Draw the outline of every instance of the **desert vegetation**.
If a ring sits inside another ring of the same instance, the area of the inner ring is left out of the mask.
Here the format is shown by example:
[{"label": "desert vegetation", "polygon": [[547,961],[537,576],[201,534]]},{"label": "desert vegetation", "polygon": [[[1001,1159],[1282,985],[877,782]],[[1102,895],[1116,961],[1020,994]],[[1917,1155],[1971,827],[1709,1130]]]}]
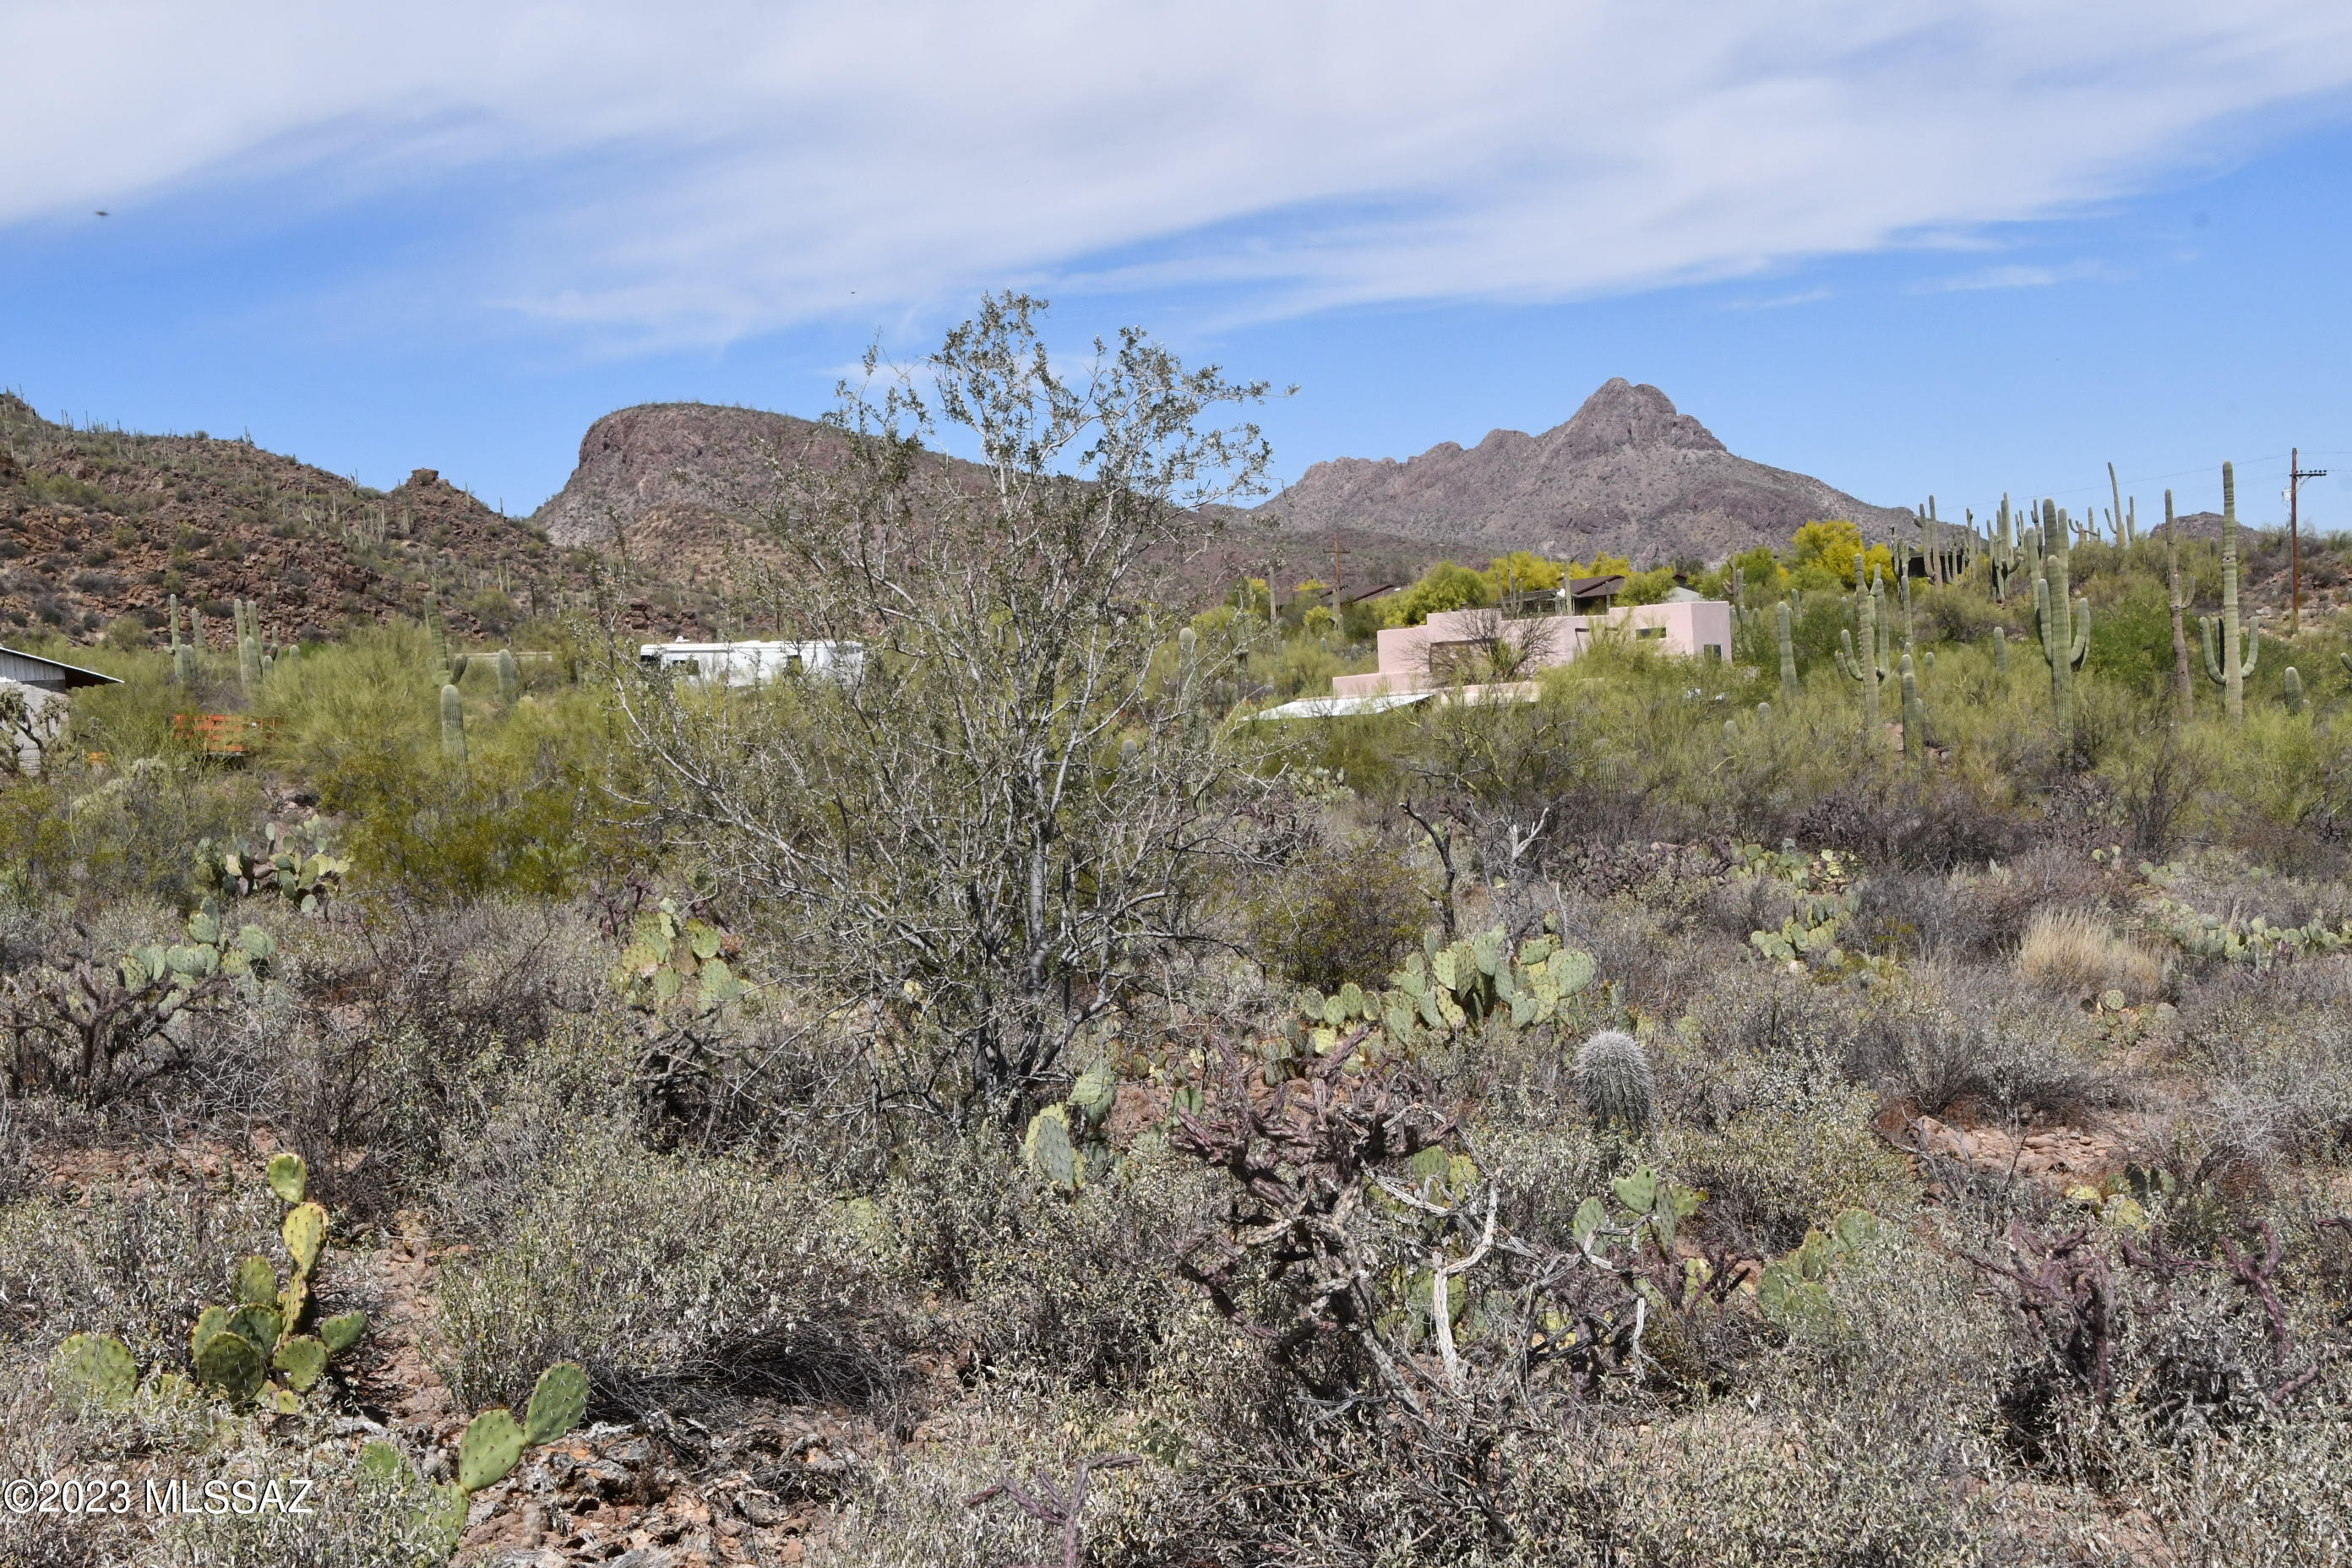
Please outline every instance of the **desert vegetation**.
[{"label": "desert vegetation", "polygon": [[[110,674],[34,773],[0,784],[0,1478],[57,1479],[53,1510],[0,1508],[0,1563],[1221,1565],[2317,1564],[2352,1561],[2352,673],[2331,548],[2305,543],[2303,623],[2285,632],[2277,543],[2242,527],[2101,531],[2039,505],[1888,542],[1832,521],[1680,579],[1738,605],[1735,658],[1690,664],[1605,638],[1521,703],[1444,704],[1294,724],[1255,714],[1364,663],[1373,623],[1553,586],[1568,562],[1442,567],[1386,609],[1244,580],[1203,609],[1181,574],[1268,463],[1244,385],[1130,334],[1079,366],[1047,362],[1034,300],[992,299],[913,374],[845,388],[827,462],[772,454],[772,542],[723,614],[866,646],[865,675],[730,689],[640,669],[625,594],[598,571],[518,649],[447,621],[393,621],[302,642],[231,604],[236,637],[37,644]],[[314,1511],[144,1508],[148,1485],[300,1485]],[[231,754],[174,716],[226,714]]]}]

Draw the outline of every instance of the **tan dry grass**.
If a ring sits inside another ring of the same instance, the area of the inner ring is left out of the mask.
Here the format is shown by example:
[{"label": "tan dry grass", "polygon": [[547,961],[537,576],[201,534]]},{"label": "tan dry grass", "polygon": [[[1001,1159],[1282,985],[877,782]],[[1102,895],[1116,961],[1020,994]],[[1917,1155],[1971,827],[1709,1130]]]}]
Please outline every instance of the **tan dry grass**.
[{"label": "tan dry grass", "polygon": [[2158,956],[2142,945],[2116,934],[2096,915],[2080,909],[2044,910],[2032,916],[2021,941],[2016,962],[2021,973],[2044,984],[2076,991],[2122,991],[2128,1000],[2141,1000],[2155,994],[2163,982],[2162,963]]}]

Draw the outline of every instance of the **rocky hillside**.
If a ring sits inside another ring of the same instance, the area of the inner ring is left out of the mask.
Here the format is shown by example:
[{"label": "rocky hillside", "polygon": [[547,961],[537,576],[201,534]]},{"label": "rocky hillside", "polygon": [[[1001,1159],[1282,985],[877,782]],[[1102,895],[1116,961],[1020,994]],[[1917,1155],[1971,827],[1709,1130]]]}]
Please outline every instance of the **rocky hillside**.
[{"label": "rocky hillside", "polygon": [[714,527],[730,531],[765,509],[774,465],[788,465],[824,443],[824,426],[796,416],[737,406],[680,403],[635,405],[607,414],[592,424],[582,439],[578,463],[563,488],[539,509],[531,520],[557,546],[606,548],[619,542],[637,554],[639,544],[696,546],[698,533]]},{"label": "rocky hillside", "polygon": [[[278,641],[322,634],[352,622],[436,614],[461,638],[502,639],[527,618],[584,602],[594,556],[552,544],[532,523],[502,515],[423,468],[386,492],[242,441],[192,436],[152,436],[49,423],[16,396],[0,394],[0,637],[16,629],[47,628],[77,638],[161,633],[171,595],[225,630],[234,598],[253,600],[267,636]],[[628,618],[646,628],[679,629],[698,624],[697,595],[657,574],[633,573]]]},{"label": "rocky hillside", "polygon": [[[597,420],[583,436],[577,466],[562,490],[537,510],[531,521],[557,546],[626,552],[634,568],[643,563],[688,584],[713,588],[768,548],[761,521],[772,498],[774,468],[805,459],[823,465],[831,448],[825,427],[805,418],[747,408],[699,404],[656,404],[624,408]],[[1179,591],[1195,601],[1214,600],[1244,576],[1263,576],[1283,587],[1303,578],[1330,580],[1331,530],[1308,538],[1271,526],[1271,514],[1221,509],[1226,530],[1181,570]],[[1407,536],[1377,529],[1340,528],[1340,581],[1351,595],[1384,584],[1409,582],[1441,554],[1475,554],[1476,542],[1452,536]],[[979,469],[951,458],[940,458],[950,470]]]},{"label": "rocky hillside", "polygon": [[1911,526],[1907,512],[1867,504],[1815,479],[1738,458],[1696,419],[1679,413],[1661,390],[1616,378],[1595,392],[1570,420],[1538,436],[1496,429],[1472,449],[1447,441],[1407,461],[1342,458],[1319,463],[1262,509],[1286,531],[1324,534],[1345,525],[1424,540],[1471,540],[1486,551],[1549,547],[1557,555],[1587,558],[1603,552],[1627,556],[1639,564],[1693,558],[1713,561],[1756,543],[1783,546],[1804,521],[1831,517],[1851,518],[1874,538]]}]

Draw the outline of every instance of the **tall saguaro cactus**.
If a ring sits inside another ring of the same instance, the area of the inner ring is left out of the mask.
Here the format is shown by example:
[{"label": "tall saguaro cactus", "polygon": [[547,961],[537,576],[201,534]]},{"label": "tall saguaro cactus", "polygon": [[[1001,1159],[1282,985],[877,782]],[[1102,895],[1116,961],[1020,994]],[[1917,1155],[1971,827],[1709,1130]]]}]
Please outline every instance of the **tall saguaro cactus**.
[{"label": "tall saguaro cactus", "polygon": [[236,617],[236,647],[241,684],[249,695],[260,683],[263,672],[262,655],[257,611],[248,600],[233,600],[233,612]]},{"label": "tall saguaro cactus", "polygon": [[2193,718],[2195,708],[2193,679],[2185,628],[2186,600],[2180,574],[2174,499],[2170,489],[2165,492],[2165,547],[2168,603],[2174,657],[2177,696],[2182,721]]},{"label": "tall saguaro cactus", "polygon": [[177,595],[170,595],[168,599],[171,658],[173,682],[184,689],[193,689],[196,680],[196,665],[194,648],[183,643],[181,633],[181,614]]},{"label": "tall saguaro cactus", "polygon": [[1776,606],[1776,634],[1780,692],[1784,702],[1793,702],[1797,693],[1798,680],[1793,647],[1791,609],[1787,601],[1782,599]]},{"label": "tall saguaro cactus", "polygon": [[1860,635],[1858,650],[1853,635],[1841,629],[1841,647],[1837,657],[1839,668],[1849,679],[1859,681],[1863,687],[1866,734],[1876,737],[1881,728],[1881,686],[1886,677],[1881,661],[1876,609],[1877,575],[1874,570],[1870,587],[1858,589],[1855,597],[1855,614]]},{"label": "tall saguaro cactus", "polygon": [[2232,724],[2242,723],[2244,679],[2253,672],[2260,652],[2258,633],[2249,626],[2242,629],[2239,595],[2238,526],[2234,498],[2234,466],[2225,461],[2222,469],[2223,497],[2222,551],[2222,611],[2218,629],[2213,617],[2200,617],[2204,664],[2210,679],[2224,689],[2226,715]]},{"label": "tall saguaro cactus", "polygon": [[1907,653],[1902,657],[1899,671],[1904,751],[1907,759],[1916,764],[1924,764],[1926,758],[1926,728],[1923,701],[1919,692],[1913,658]]},{"label": "tall saguaro cactus", "polygon": [[1996,527],[1989,551],[1990,574],[1996,601],[2006,605],[2009,595],[2009,587],[2019,565],[2019,544],[2008,495],[2004,492],[1997,513]]},{"label": "tall saguaro cactus", "polygon": [[2072,597],[2069,574],[2070,554],[2063,526],[2052,501],[2044,500],[2043,524],[2048,538],[2043,555],[2043,573],[2035,584],[2035,608],[2042,648],[2050,668],[2054,719],[2062,733],[2072,734],[2074,710],[2074,672],[2086,662],[2091,616],[2087,599]]}]

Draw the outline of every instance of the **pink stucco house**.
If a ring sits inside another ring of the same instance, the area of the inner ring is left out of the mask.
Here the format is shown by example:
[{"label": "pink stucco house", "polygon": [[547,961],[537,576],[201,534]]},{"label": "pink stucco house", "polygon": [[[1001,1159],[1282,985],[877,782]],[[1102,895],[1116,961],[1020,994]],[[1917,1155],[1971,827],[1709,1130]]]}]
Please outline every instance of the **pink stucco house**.
[{"label": "pink stucco house", "polygon": [[1691,600],[1599,610],[1587,614],[1507,616],[1493,608],[1435,612],[1422,626],[1386,628],[1377,632],[1378,670],[1334,678],[1333,694],[1340,698],[1432,690],[1466,677],[1509,680],[1572,661],[1591,647],[1595,636],[1622,635],[1683,657],[1729,659],[1732,643],[1731,606],[1720,601]]}]

